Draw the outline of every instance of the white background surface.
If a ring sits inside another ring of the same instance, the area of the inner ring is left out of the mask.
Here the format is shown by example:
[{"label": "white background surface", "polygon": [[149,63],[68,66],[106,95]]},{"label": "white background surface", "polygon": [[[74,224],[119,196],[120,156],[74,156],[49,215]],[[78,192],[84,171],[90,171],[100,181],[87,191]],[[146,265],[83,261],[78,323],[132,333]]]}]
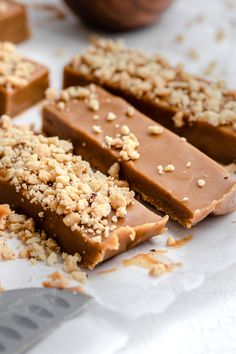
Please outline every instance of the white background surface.
[{"label": "white background surface", "polygon": [[[236,280],[235,276],[236,266],[236,225],[231,222],[236,219],[235,214],[223,218],[209,219],[193,230],[194,240],[183,248],[170,253],[170,258],[184,263],[183,269],[161,279],[149,279],[144,271],[134,268],[127,269],[120,266],[120,256],[103,267],[110,268],[115,265],[120,267],[119,271],[101,278],[91,273],[88,289],[99,301],[80,317],[66,323],[32,350],[30,354],[54,353],[119,354],[143,353],[184,354],[219,353],[230,354],[236,352]],[[228,80],[230,86],[236,87],[236,1],[210,0],[177,0],[173,6],[155,26],[120,36],[125,39],[129,46],[140,48],[148,52],[158,52],[167,55],[171,62],[185,62],[188,69],[201,73],[212,59],[219,62],[218,74]],[[32,37],[30,41],[19,46],[21,51],[49,66],[52,72],[52,85],[59,88],[62,67],[76,51],[82,51],[88,44],[88,37],[90,33],[71,16],[63,21],[50,20],[50,12],[31,10]],[[14,263],[1,265],[1,279],[8,289],[26,284],[30,274],[37,274],[37,269],[28,269],[22,262],[18,266],[23,270],[20,278]],[[38,125],[38,107],[17,118],[18,122],[35,120]],[[171,234],[186,235],[190,233],[170,223]],[[201,58],[195,61],[190,59],[187,53],[190,48],[196,48]],[[222,29],[226,32],[226,38],[220,44],[215,41],[216,32]],[[174,37],[180,33],[184,33],[187,40],[182,44],[175,44]],[[199,24],[194,20],[198,14],[204,14],[205,20]],[[40,272],[52,272],[46,267],[41,267]],[[138,250],[153,248],[151,243]],[[185,24],[189,20],[194,23],[189,27]],[[30,285],[38,285],[40,281],[36,280]],[[229,10],[230,3],[234,4],[234,9]],[[57,0],[49,2],[61,5]],[[35,1],[26,1],[31,5]]]}]

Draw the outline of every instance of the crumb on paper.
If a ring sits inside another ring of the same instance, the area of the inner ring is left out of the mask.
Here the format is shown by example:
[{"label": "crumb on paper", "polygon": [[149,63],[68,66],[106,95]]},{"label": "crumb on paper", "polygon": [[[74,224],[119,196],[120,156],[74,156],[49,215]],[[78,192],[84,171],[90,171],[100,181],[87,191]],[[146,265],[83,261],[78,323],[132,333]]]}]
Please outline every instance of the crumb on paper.
[{"label": "crumb on paper", "polygon": [[225,31],[223,29],[219,29],[219,31],[218,29],[215,35],[215,38],[216,42],[221,42],[225,39],[226,35]]},{"label": "crumb on paper", "polygon": [[64,289],[68,288],[70,285],[70,281],[61,273],[57,271],[58,272],[51,273],[53,274],[48,275],[48,280],[42,282],[42,285],[47,288],[51,288]]},{"label": "crumb on paper", "polygon": [[115,272],[116,270],[117,272],[117,268],[113,267],[113,268],[106,269],[101,271],[99,271],[95,274],[102,275],[103,275]]},{"label": "crumb on paper", "polygon": [[180,248],[184,246],[191,241],[192,241],[193,237],[194,236],[190,235],[186,236],[181,239],[176,239],[171,235],[169,235],[167,239],[166,244],[167,247]]},{"label": "crumb on paper", "polygon": [[185,35],[183,34],[179,34],[175,36],[175,42],[179,44],[183,43],[185,40]]},{"label": "crumb on paper", "polygon": [[14,260],[16,258],[14,250],[7,244],[5,240],[1,238],[0,241],[0,260]]},{"label": "crumb on paper", "polygon": [[126,267],[131,266],[135,266],[143,268],[148,270],[148,274],[152,276],[156,276],[172,272],[175,268],[180,267],[183,265],[181,263],[171,262],[168,258],[161,255],[162,251],[159,255],[158,252],[154,252],[150,251],[151,252],[137,254],[137,255],[128,259],[123,260],[123,265]]},{"label": "crumb on paper", "polygon": [[6,217],[4,228],[1,232],[1,236],[6,236],[0,238],[0,260],[16,260],[16,255],[14,251],[6,242],[5,237],[10,239],[14,237],[21,241],[21,247],[17,255],[18,259],[25,259],[32,265],[42,262],[51,267],[55,265],[60,265],[64,267],[60,272],[56,271],[49,275],[47,280],[42,284],[46,287],[53,287],[62,289],[70,286],[72,281],[73,282],[85,283],[88,275],[78,267],[82,257],[77,253],[74,255],[70,255],[61,251],[55,240],[47,237],[44,231],[39,231],[35,228],[35,224],[32,218],[28,218],[24,215],[20,215],[10,210],[8,206],[4,205],[0,205],[0,210],[2,210],[3,215],[8,214]]},{"label": "crumb on paper", "polygon": [[191,48],[187,50],[187,53],[186,53],[189,58],[193,60],[198,60],[200,56],[198,52],[195,48]]},{"label": "crumb on paper", "polygon": [[218,66],[218,62],[215,60],[211,61],[210,61],[206,67],[203,72],[205,74],[203,75],[210,76],[214,75],[216,70]]}]

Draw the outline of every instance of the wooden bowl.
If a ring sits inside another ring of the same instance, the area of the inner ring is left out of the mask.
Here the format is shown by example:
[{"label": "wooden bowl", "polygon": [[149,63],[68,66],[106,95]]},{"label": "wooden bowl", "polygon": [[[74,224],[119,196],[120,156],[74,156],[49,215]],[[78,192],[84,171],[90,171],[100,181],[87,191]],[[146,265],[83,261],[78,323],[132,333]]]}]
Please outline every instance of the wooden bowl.
[{"label": "wooden bowl", "polygon": [[64,0],[67,5],[83,20],[90,25],[116,31],[130,30],[139,27],[149,25],[158,19],[161,15],[171,4],[174,0]]}]

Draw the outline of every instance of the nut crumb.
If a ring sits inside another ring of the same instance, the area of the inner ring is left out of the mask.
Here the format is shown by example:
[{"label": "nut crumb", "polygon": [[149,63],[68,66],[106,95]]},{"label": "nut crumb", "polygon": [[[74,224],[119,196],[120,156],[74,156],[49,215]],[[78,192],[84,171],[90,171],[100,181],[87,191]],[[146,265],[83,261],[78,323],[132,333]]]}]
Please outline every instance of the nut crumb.
[{"label": "nut crumb", "polygon": [[197,184],[200,188],[204,187],[206,183],[206,181],[202,179],[198,179]]},{"label": "nut crumb", "polygon": [[106,119],[108,121],[113,121],[118,117],[112,112],[108,112]]},{"label": "nut crumb", "polygon": [[164,171],[167,172],[171,172],[175,171],[175,166],[172,164],[168,164],[170,165],[165,166]]},{"label": "nut crumb", "polygon": [[112,177],[116,179],[120,178],[119,177],[120,166],[118,162],[116,162],[109,168],[108,173],[111,177]]},{"label": "nut crumb", "polygon": [[169,235],[166,243],[166,246],[173,246],[176,242],[175,238],[171,235]]},{"label": "nut crumb", "polygon": [[149,126],[148,129],[148,133],[152,135],[161,135],[163,133],[164,129],[162,126],[158,125],[151,125],[153,126]]},{"label": "nut crumb", "polygon": [[225,39],[226,35],[225,31],[222,29],[221,29],[217,31],[215,37],[216,42],[221,42]]},{"label": "nut crumb", "polygon": [[95,125],[92,126],[92,131],[96,134],[101,134],[102,132],[101,126]]}]

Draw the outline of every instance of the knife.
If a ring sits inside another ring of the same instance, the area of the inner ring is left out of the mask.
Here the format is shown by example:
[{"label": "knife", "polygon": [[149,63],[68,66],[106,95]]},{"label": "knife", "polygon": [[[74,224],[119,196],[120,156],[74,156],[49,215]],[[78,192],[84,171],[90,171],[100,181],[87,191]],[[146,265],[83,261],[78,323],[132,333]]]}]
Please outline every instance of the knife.
[{"label": "knife", "polygon": [[70,292],[63,290],[43,288],[27,288],[23,289],[11,290],[0,294],[0,354],[20,354],[24,353],[37,343],[41,339],[61,323],[70,318],[76,315],[86,308],[92,298],[84,294],[76,292]]}]

